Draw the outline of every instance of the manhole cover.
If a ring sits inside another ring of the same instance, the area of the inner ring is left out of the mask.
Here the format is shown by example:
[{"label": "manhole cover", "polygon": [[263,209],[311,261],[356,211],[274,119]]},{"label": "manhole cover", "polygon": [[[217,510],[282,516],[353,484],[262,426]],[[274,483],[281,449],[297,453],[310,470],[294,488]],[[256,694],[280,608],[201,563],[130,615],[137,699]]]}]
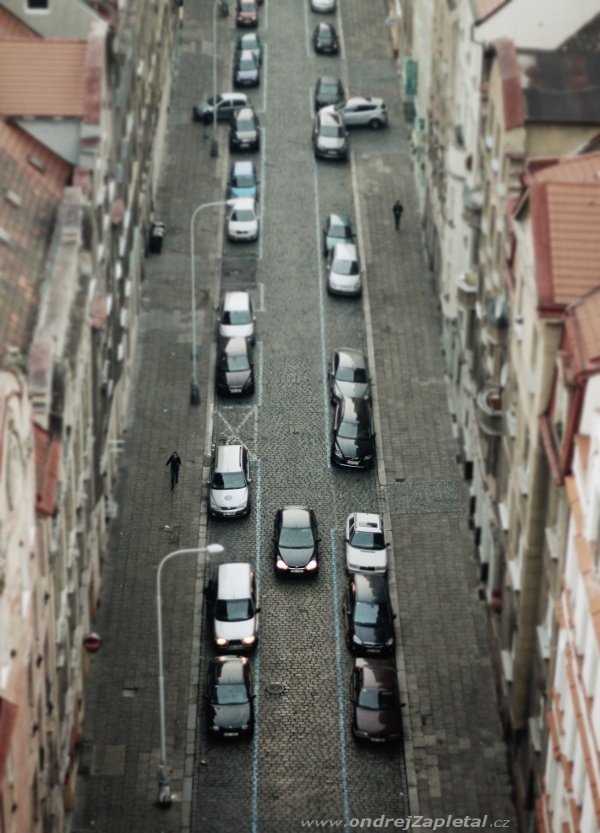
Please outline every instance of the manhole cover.
[{"label": "manhole cover", "polygon": [[266,686],[266,691],[271,694],[279,695],[284,693],[285,689],[285,685],[276,681],[275,683],[271,683]]}]

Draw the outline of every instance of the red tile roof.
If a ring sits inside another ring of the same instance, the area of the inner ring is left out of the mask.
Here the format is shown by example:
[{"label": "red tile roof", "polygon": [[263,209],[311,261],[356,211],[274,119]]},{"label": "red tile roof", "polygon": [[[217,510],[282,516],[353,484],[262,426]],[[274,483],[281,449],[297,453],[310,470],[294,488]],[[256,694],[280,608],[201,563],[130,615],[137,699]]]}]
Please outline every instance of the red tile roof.
[{"label": "red tile roof", "polygon": [[554,317],[561,314],[565,307],[581,298],[600,284],[600,183],[551,182],[535,182],[529,187],[528,198],[530,207],[535,258],[535,271],[538,299],[538,310],[542,316]]},{"label": "red tile roof", "polygon": [[475,0],[475,15],[477,23],[481,23],[485,20],[493,15],[500,8],[508,4],[512,0]]},{"label": "red tile roof", "polygon": [[84,104],[85,62],[87,45],[85,41],[53,40],[25,38],[16,38],[4,41],[0,50],[0,115],[18,117],[30,116],[41,117],[82,117]]},{"label": "red tile roof", "polygon": [[0,38],[28,37],[35,38],[40,37],[4,7],[0,5]]},{"label": "red tile roof", "polygon": [[600,285],[597,288],[567,308],[565,312],[565,334],[563,342],[564,349],[569,353],[571,370],[574,376],[589,375],[600,373]]},{"label": "red tile roof", "polygon": [[532,159],[528,161],[525,176],[525,181],[528,185],[531,181],[542,182],[600,183],[600,152],[595,152],[573,156],[543,159]]}]

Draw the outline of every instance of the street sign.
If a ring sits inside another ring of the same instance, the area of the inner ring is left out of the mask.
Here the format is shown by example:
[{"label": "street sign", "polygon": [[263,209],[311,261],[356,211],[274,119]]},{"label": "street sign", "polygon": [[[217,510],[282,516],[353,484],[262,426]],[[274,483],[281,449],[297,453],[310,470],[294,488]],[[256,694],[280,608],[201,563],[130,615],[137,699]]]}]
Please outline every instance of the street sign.
[{"label": "street sign", "polygon": [[90,633],[83,637],[82,644],[86,651],[90,654],[95,654],[99,650],[102,645],[102,639],[98,634],[94,633]]}]

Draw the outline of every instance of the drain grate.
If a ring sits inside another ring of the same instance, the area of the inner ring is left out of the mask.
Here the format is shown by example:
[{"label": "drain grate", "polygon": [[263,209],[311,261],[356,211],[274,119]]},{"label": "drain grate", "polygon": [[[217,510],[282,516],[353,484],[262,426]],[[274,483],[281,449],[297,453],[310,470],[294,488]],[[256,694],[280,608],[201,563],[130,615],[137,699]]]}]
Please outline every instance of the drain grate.
[{"label": "drain grate", "polygon": [[284,684],[279,682],[275,682],[267,685],[266,687],[266,691],[271,694],[277,695],[281,695],[285,692],[286,688]]}]

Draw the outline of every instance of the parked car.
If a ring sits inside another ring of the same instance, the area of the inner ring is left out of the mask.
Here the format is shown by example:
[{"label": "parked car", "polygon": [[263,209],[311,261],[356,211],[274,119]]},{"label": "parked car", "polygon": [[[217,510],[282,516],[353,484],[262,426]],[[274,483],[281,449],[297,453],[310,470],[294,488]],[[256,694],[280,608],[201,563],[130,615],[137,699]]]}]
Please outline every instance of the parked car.
[{"label": "parked car", "polygon": [[255,0],[237,0],[236,7],[236,27],[240,28],[244,28],[248,27],[252,28],[258,26],[258,6]]},{"label": "parked car", "polygon": [[351,578],[348,584],[343,608],[346,616],[347,636],[347,644],[350,651],[358,655],[392,655],[395,646],[394,621],[396,617],[392,610],[386,578],[379,574],[366,574],[356,573]]},{"label": "parked car", "polygon": [[348,157],[348,147],[347,130],[341,118],[337,114],[318,112],[314,120],[312,137],[314,158],[335,159],[346,161]]},{"label": "parked car", "polygon": [[238,52],[248,50],[253,53],[260,67],[262,63],[263,46],[260,36],[254,32],[247,32],[239,35],[236,44],[236,51]]},{"label": "parked car", "polygon": [[216,386],[218,393],[236,395],[251,395],[255,390],[253,352],[248,340],[243,337],[220,339],[217,354]]},{"label": "parked car", "polygon": [[232,116],[229,137],[229,145],[230,151],[247,150],[259,150],[260,146],[260,123],[256,114],[251,106],[246,106],[239,110]]},{"label": "parked car", "polygon": [[241,291],[226,291],[222,297],[218,313],[218,335],[226,338],[239,337],[245,337],[253,346],[255,342],[255,318],[252,301],[249,292]]},{"label": "parked car", "polygon": [[340,348],[333,353],[331,361],[331,368],[329,372],[329,379],[332,405],[346,397],[371,400],[371,381],[366,358],[361,351],[350,348]]},{"label": "parked car", "polygon": [[310,7],[312,11],[320,13],[330,13],[335,12],[336,8],[336,0],[310,0]]},{"label": "parked car", "polygon": [[354,399],[345,397],[336,405],[333,420],[330,458],[332,463],[338,466],[359,469],[367,469],[373,466],[375,454],[375,437],[371,407],[368,401],[361,399]]},{"label": "parked car", "polygon": [[212,617],[214,644],[218,651],[231,653],[241,653],[254,650],[258,643],[260,605],[258,603],[255,573],[250,564],[243,562],[229,562],[220,565],[211,575],[205,594],[207,599],[209,616]]},{"label": "parked car", "polygon": [[252,242],[257,240],[259,235],[259,219],[257,201],[253,198],[249,197],[237,198],[231,208],[227,224],[227,236],[230,241],[235,242]]},{"label": "parked car", "polygon": [[243,444],[220,444],[214,449],[212,457],[208,482],[208,510],[213,517],[226,518],[242,517],[248,515],[251,509],[249,485],[251,481],[249,470],[249,458],[248,449]]},{"label": "parked car", "polygon": [[323,253],[326,257],[336,243],[349,243],[354,241],[354,233],[349,215],[341,213],[329,214],[323,230]]},{"label": "parked car", "polygon": [[321,54],[328,54],[337,55],[339,50],[339,45],[337,32],[334,26],[328,23],[319,23],[315,28],[313,32],[313,45],[316,53]]},{"label": "parked car", "polygon": [[362,290],[361,269],[356,245],[351,243],[337,243],[330,252],[327,258],[327,290],[330,294],[350,296],[357,296],[361,294]]},{"label": "parked car", "polygon": [[384,102],[381,98],[355,96],[331,106],[330,109],[338,113],[348,127],[359,126],[366,126],[374,130],[382,128],[388,124],[388,113],[387,108]]},{"label": "parked car", "polygon": [[227,198],[248,197],[252,197],[258,200],[259,196],[258,189],[259,183],[256,169],[254,163],[248,160],[238,160],[231,165],[227,188]]},{"label": "parked car", "polygon": [[259,66],[253,53],[249,50],[238,52],[235,53],[233,72],[233,87],[249,87],[258,86],[260,82],[260,75]]},{"label": "parked car", "polygon": [[349,573],[362,572],[379,573],[383,574],[387,573],[388,561],[387,550],[389,545],[386,543],[382,517],[374,513],[354,512],[347,517],[345,530],[346,556],[346,567]]},{"label": "parked car", "polygon": [[235,738],[251,736],[254,728],[253,685],[253,678],[250,660],[246,657],[232,656],[219,656],[209,661],[205,696],[207,707],[206,715],[209,737]]},{"label": "parked car", "polygon": [[389,660],[356,658],[351,679],[350,692],[352,707],[352,732],[355,738],[374,742],[398,743],[402,736],[401,705],[397,681],[397,672],[394,666]]},{"label": "parked car", "polygon": [[334,105],[344,100],[345,96],[344,88],[340,79],[328,76],[323,76],[318,78],[315,86],[314,95],[314,108],[316,112],[327,105]]},{"label": "parked car", "polygon": [[[217,95],[217,105],[216,109],[217,121],[230,120],[235,112],[240,108],[249,106],[248,96],[244,93],[228,92]],[[193,106],[193,118],[197,121],[202,121],[205,119],[212,123],[214,116],[214,100],[212,96],[203,101]]]},{"label": "parked car", "polygon": [[316,517],[313,509],[305,506],[292,505],[280,508],[275,514],[273,539],[275,552],[275,572],[294,575],[311,573],[315,575],[318,568],[318,552],[320,540],[318,534]]}]

